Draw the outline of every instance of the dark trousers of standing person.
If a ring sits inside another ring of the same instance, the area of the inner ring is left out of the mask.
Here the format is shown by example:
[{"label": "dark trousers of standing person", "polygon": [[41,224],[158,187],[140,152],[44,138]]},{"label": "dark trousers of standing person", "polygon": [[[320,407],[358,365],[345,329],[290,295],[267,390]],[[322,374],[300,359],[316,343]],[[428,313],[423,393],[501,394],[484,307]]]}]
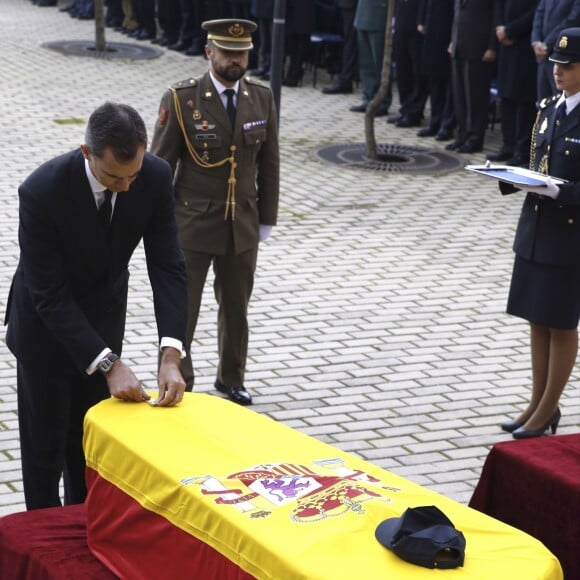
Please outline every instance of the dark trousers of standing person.
[{"label": "dark trousers of standing person", "polygon": [[208,0],[204,3],[206,4],[207,18],[209,20],[222,19],[230,17],[230,5],[229,0]]},{"label": "dark trousers of standing person", "polygon": [[202,0],[180,0],[181,12],[181,18],[182,18],[178,41],[169,47],[173,50],[186,51],[191,48],[198,52],[202,50],[205,43],[205,34],[201,27],[202,22],[206,19],[207,15],[206,10],[206,3]]},{"label": "dark trousers of standing person", "polygon": [[100,374],[83,377],[79,372],[73,369],[54,374],[42,369],[31,369],[17,362],[17,392],[22,469],[24,493],[27,510],[60,506],[59,482],[62,474],[64,482],[64,505],[83,503],[86,496],[85,469],[85,460],[82,444],[84,414],[89,408],[110,396],[105,380]]},{"label": "dark trousers of standing person", "polygon": [[401,115],[405,116],[415,123],[421,120],[428,95],[428,85],[426,77],[422,73],[422,61],[423,37],[419,32],[415,34],[405,34],[395,35],[393,41],[394,59],[396,64],[397,78]]},{"label": "dark trousers of standing person", "polygon": [[178,41],[181,22],[181,10],[179,0],[159,0],[157,3],[157,18],[164,40],[163,44],[173,44]]},{"label": "dark trousers of standing person", "polygon": [[272,41],[273,19],[259,19],[258,25],[259,47],[259,67],[255,74],[258,76],[268,78],[271,65]]},{"label": "dark trousers of standing person", "polygon": [[258,251],[257,247],[236,255],[232,244],[230,244],[225,255],[214,255],[183,250],[188,278],[188,318],[185,345],[186,358],[182,360],[181,371],[186,384],[186,390],[191,391],[194,383],[194,372],[191,354],[191,346],[198,320],[204,288],[209,268],[213,266],[214,276],[214,292],[218,307],[218,340],[219,362],[216,378],[225,385],[244,386],[249,333],[247,317],[249,303],[253,289]]},{"label": "dark trousers of standing person", "polygon": [[503,142],[502,149],[509,151],[513,151],[513,158],[507,161],[509,165],[528,165],[530,157],[531,134],[536,114],[535,102],[522,102],[511,99],[501,98],[501,127]]},{"label": "dark trousers of standing person", "polygon": [[156,34],[155,5],[154,0],[135,0],[133,2],[139,26],[140,34],[135,38],[144,39],[150,39],[155,38]]},{"label": "dark trousers of standing person", "polygon": [[230,2],[230,18],[251,20],[250,7],[250,3]]},{"label": "dark trousers of standing person", "polygon": [[446,77],[430,77],[429,82],[430,117],[429,128],[436,132],[441,131],[450,135],[455,128],[456,124],[450,78]]},{"label": "dark trousers of standing person", "polygon": [[338,80],[338,85],[347,87],[351,86],[357,74],[358,57],[357,46],[357,33],[354,25],[355,9],[347,8],[341,9],[342,18],[343,40],[343,50],[342,55],[341,68]]},{"label": "dark trousers of standing person", "polygon": [[[375,31],[357,30],[358,66],[363,95],[363,103],[367,103],[371,101],[379,90],[382,76],[382,69],[384,54],[384,31]],[[392,94],[391,83],[388,84],[387,93],[381,106],[387,111],[390,107],[392,99]]]},{"label": "dark trousers of standing person", "polygon": [[113,27],[118,27],[122,26],[123,21],[124,17],[121,0],[107,0],[106,5],[106,11],[105,20],[106,26]]},{"label": "dark trousers of standing person", "polygon": [[492,71],[491,63],[460,58],[451,58],[452,74],[453,99],[458,129],[457,142],[464,144],[468,143],[477,148],[482,148],[488,120],[490,97],[489,93]]},{"label": "dark trousers of standing person", "polygon": [[310,49],[310,34],[295,34],[288,38],[287,47],[287,53],[289,57],[289,66],[283,82],[284,86],[295,87],[299,85],[303,76],[304,71],[303,66],[308,57]]}]

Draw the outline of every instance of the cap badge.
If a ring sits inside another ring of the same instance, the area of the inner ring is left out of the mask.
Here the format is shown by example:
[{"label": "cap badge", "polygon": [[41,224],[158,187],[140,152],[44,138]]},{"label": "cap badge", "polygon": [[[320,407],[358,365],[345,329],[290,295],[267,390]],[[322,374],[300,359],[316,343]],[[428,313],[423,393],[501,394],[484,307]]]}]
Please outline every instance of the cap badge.
[{"label": "cap badge", "polygon": [[568,37],[563,35],[559,42],[559,48],[566,48],[568,44]]},{"label": "cap badge", "polygon": [[236,23],[231,26],[228,29],[229,35],[235,38],[237,38],[243,36],[245,31],[243,27],[238,23]]}]

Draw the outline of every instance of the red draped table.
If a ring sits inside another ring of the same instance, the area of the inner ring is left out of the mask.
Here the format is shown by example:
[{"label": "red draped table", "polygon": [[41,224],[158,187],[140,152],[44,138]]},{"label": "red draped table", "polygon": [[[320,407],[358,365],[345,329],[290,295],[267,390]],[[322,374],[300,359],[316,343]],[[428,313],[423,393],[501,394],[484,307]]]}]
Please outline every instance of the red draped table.
[{"label": "red draped table", "polygon": [[560,561],[566,579],[574,580],[580,578],[580,434],[574,434],[498,443],[492,448],[485,462],[480,479],[469,505],[476,509],[526,532],[540,540]]},{"label": "red draped table", "polygon": [[87,544],[86,512],[84,503],[65,507],[58,507],[11,514],[0,519],[0,579],[5,580],[77,580],[81,578],[89,580],[116,580],[117,576],[107,569],[90,551]]}]

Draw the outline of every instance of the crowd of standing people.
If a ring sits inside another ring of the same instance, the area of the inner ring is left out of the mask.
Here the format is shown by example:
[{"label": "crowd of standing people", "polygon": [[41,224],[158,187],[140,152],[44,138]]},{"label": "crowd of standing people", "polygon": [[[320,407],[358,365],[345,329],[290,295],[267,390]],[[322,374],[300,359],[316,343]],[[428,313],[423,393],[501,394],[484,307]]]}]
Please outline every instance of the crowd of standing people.
[{"label": "crowd of standing people", "polygon": [[[391,80],[375,116],[385,116],[394,127],[418,127],[418,137],[433,137],[438,141],[449,141],[445,148],[461,153],[482,152],[491,109],[501,109],[502,147],[489,156],[490,160],[525,166],[529,163],[531,130],[539,102],[556,92],[549,55],[561,29],[580,25],[580,0],[395,0]],[[361,85],[361,103],[349,105],[350,112],[364,112],[380,87],[389,0],[286,0],[284,86],[300,87],[307,64],[317,55],[322,61],[315,64],[327,68],[335,82],[321,90],[325,94],[352,94],[356,85]],[[241,18],[255,21],[258,26],[249,60],[249,68],[254,76],[267,81],[270,74],[274,0],[105,0],[107,25],[138,40],[145,40],[189,56],[204,55],[206,34],[201,25],[203,21],[227,18]],[[72,17],[86,19],[94,16],[94,0],[72,0],[58,8]],[[337,35],[341,42],[328,44],[321,54],[313,50],[311,35],[316,32]],[[398,89],[399,111],[391,111],[393,85]],[[31,0],[39,6],[57,6],[57,0]],[[427,103],[430,116],[426,120]]]}]

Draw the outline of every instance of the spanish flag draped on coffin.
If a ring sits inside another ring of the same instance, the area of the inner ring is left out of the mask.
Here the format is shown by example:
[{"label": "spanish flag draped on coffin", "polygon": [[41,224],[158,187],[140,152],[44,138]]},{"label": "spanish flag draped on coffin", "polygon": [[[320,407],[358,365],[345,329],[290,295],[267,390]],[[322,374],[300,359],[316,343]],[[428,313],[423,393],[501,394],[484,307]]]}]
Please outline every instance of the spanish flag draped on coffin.
[{"label": "spanish flag draped on coffin", "polygon": [[93,407],[86,416],[84,442],[89,493],[86,504],[88,542],[93,553],[117,575],[133,580],[157,578],[241,579],[250,578],[285,580],[406,578],[432,579],[434,571],[402,561],[375,539],[374,530],[384,519],[400,516],[408,507],[435,505],[464,533],[467,542],[464,567],[436,572],[438,579],[518,579],[559,580],[563,577],[557,559],[536,539],[485,515],[243,407],[211,395],[187,393],[179,407],[161,408],[109,399]]}]

